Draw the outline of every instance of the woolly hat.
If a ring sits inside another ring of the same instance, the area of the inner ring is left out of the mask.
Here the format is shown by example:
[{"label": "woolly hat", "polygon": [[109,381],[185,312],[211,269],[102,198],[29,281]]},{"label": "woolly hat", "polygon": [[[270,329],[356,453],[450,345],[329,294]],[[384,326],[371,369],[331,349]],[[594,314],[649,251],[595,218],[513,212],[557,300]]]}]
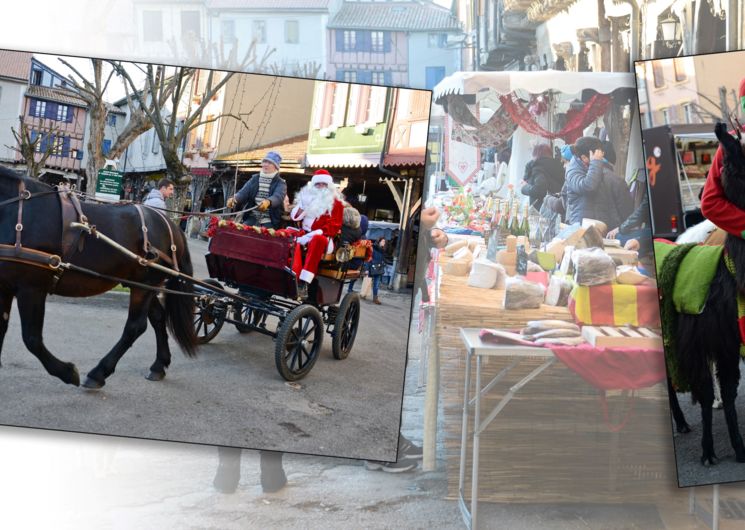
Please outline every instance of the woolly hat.
[{"label": "woolly hat", "polygon": [[311,180],[311,184],[315,185],[319,183],[324,183],[330,186],[333,184],[333,180],[330,174],[327,170],[323,169],[318,169],[320,170],[315,171]]},{"label": "woolly hat", "polygon": [[262,162],[267,161],[273,164],[279,170],[282,159],[281,155],[275,151],[269,151],[262,160]]}]

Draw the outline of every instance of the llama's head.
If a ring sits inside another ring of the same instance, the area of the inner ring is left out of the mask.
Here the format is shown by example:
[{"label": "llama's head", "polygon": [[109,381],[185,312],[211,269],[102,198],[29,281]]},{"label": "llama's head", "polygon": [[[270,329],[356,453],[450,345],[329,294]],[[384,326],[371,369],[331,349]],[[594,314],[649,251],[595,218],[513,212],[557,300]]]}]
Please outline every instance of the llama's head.
[{"label": "llama's head", "polygon": [[745,209],[745,154],[741,140],[735,137],[728,132],[727,127],[724,123],[717,123],[715,126],[715,133],[720,143],[724,156],[723,160],[722,181],[724,192],[729,201],[741,209]]}]

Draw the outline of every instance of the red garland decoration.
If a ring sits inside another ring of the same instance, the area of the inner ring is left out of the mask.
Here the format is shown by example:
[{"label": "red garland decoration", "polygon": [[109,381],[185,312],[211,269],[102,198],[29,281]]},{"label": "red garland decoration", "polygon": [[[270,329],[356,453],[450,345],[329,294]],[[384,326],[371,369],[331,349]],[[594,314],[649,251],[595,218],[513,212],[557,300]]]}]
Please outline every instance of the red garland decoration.
[{"label": "red garland decoration", "polygon": [[211,217],[207,231],[207,236],[213,238],[219,228],[224,228],[237,231],[243,231],[252,230],[257,234],[265,236],[288,238],[294,237],[298,237],[304,234],[304,231],[281,229],[268,229],[264,227],[260,227],[242,224],[231,221],[222,220],[217,217]]},{"label": "red garland decoration", "polygon": [[569,143],[573,143],[582,135],[582,131],[595,119],[605,113],[611,101],[610,95],[598,94],[593,95],[583,109],[570,117],[562,130],[555,133],[550,132],[538,124],[528,108],[524,104],[514,93],[500,97],[501,104],[516,124],[532,134],[548,139],[555,139],[560,138]]},{"label": "red garland decoration", "polygon": [[372,241],[364,239],[366,240],[359,240],[351,244],[352,248],[356,249],[360,247],[365,247],[365,254],[364,261],[367,262],[372,260],[373,254],[373,248]]}]

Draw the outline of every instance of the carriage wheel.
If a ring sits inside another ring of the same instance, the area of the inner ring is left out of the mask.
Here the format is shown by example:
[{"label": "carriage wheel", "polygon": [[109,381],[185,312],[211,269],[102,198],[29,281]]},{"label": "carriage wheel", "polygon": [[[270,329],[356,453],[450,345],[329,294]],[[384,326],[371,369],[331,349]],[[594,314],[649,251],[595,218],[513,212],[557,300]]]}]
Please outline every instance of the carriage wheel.
[{"label": "carriage wheel", "polygon": [[[218,298],[207,293],[206,289],[202,289],[206,296],[199,296],[195,302],[194,325],[198,344],[205,344],[211,341],[219,332],[224,324],[225,314],[225,308],[222,304],[218,304]],[[220,288],[222,287],[216,280],[210,279],[206,279],[204,282]],[[200,292],[198,285],[195,291]]]},{"label": "carriage wheel", "polygon": [[236,323],[235,326],[238,331],[243,334],[251,332],[253,330],[253,326],[258,326],[262,319],[262,312],[250,307],[248,307],[241,303],[237,303],[233,311],[233,319],[242,322],[243,324]]},{"label": "carriage wheel", "polygon": [[293,309],[283,321],[275,341],[275,363],[278,371],[283,378],[288,381],[295,381],[301,379],[311,370],[317,359],[322,343],[324,331],[322,317],[318,309],[307,304],[303,304]]},{"label": "carriage wheel", "polygon": [[338,309],[335,320],[332,344],[332,351],[335,358],[341,360],[347,358],[353,346],[359,324],[360,312],[360,301],[358,293],[348,293],[343,299]]}]

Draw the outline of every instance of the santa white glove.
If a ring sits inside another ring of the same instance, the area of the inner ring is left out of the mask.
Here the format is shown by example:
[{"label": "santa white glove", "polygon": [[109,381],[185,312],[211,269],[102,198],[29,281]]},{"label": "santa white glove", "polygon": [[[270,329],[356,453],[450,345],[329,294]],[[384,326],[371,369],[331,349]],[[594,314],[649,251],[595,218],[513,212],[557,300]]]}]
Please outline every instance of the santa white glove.
[{"label": "santa white glove", "polygon": [[315,230],[313,231],[308,233],[298,238],[297,237],[297,242],[302,245],[307,245],[315,235],[322,235],[324,231],[320,230]]}]

